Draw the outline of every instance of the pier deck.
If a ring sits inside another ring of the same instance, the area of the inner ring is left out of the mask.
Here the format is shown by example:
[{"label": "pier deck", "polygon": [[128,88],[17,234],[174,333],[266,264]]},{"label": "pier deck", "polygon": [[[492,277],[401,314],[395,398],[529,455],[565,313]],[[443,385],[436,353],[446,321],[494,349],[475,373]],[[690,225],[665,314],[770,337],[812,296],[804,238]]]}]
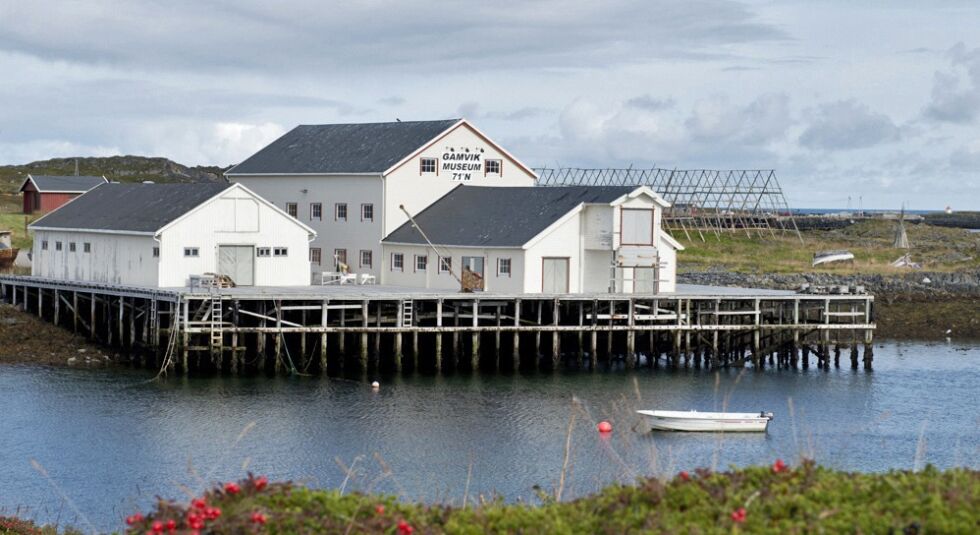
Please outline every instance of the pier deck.
[{"label": "pier deck", "polygon": [[352,365],[364,370],[402,369],[410,359],[412,369],[492,368],[497,369],[620,366],[752,366],[809,367],[811,353],[821,369],[839,364],[841,349],[850,349],[851,367],[858,367],[858,346],[864,345],[864,366],[869,369],[872,361],[873,295],[816,295],[764,289],[679,285],[676,292],[653,295],[629,294],[525,294],[465,293],[376,285],[211,288],[149,288],[0,275],[0,297],[54,323],[130,353],[137,362],[171,371],[217,370],[241,373],[248,371],[326,371]]}]

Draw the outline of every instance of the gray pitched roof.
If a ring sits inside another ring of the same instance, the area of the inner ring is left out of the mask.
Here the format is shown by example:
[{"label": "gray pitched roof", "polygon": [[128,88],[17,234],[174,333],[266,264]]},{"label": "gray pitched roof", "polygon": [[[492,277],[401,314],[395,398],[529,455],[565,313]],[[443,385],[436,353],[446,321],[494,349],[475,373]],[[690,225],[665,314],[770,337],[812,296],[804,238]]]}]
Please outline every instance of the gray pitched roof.
[{"label": "gray pitched roof", "polygon": [[85,192],[101,184],[106,183],[106,179],[100,176],[61,176],[39,175],[30,175],[30,178],[40,192]]},{"label": "gray pitched roof", "polygon": [[154,232],[233,185],[227,183],[135,184],[109,183],[97,187],[37,220],[30,227],[141,232]]},{"label": "gray pitched roof", "polygon": [[[414,219],[435,245],[456,246],[521,247],[581,203],[609,203],[635,190],[634,186],[605,186],[601,187],[581,186],[557,187],[499,187],[459,186],[416,215]],[[406,222],[383,239],[385,243],[426,244],[424,238],[410,222]]]},{"label": "gray pitched roof", "polygon": [[230,176],[244,174],[381,173],[415,151],[459,121],[459,119],[432,121],[413,121],[382,123],[312,125],[298,126],[225,173]]}]

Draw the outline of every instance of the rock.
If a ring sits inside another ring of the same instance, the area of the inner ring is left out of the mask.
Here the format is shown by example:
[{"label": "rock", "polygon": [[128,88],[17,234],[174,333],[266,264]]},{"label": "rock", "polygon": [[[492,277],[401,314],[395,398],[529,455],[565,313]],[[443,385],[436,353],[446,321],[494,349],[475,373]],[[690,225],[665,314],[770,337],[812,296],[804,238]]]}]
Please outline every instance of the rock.
[{"label": "rock", "polygon": [[74,364],[76,362],[77,358],[75,357],[71,357],[67,359],[67,364],[70,365]]},{"label": "rock", "polygon": [[76,351],[79,353],[86,353],[87,351],[87,349],[85,348],[80,348]]}]

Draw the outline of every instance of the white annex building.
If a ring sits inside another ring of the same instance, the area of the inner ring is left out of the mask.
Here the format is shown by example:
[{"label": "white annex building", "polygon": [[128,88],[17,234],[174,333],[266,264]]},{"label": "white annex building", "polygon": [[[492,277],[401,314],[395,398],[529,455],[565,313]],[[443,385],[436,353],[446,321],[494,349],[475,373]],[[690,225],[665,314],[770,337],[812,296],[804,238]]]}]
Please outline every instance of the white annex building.
[{"label": "white annex building", "polygon": [[463,185],[456,188],[413,217],[414,223],[406,222],[383,239],[384,260],[381,282],[398,286],[460,290],[464,269],[477,274],[484,291],[500,293],[656,293],[676,291],[676,253],[684,247],[661,228],[662,210],[670,205],[648,187],[587,187],[483,187]]},{"label": "white annex building", "polygon": [[464,119],[449,120],[355,124],[300,125],[225,173],[229,180],[246,186],[317,231],[317,236],[310,248],[310,270],[315,273],[336,270],[338,261],[348,265],[352,272],[382,277],[381,240],[408,220],[400,205],[412,215],[419,212],[460,184],[487,186],[533,186],[536,174]]},{"label": "white annex building", "polygon": [[151,287],[180,287],[188,285],[191,277],[211,273],[227,274],[240,286],[292,286],[309,284],[309,244],[316,232],[240,184],[214,183],[180,184],[129,184],[109,183],[94,188],[34,222],[29,228],[34,233],[32,275],[69,281],[83,281]]}]

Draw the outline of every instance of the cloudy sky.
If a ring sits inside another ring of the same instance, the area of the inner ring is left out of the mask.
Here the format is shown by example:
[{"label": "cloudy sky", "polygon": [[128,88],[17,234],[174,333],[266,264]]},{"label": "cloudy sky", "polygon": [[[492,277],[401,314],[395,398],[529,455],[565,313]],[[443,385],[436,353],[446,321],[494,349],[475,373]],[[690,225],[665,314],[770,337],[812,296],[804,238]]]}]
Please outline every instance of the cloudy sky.
[{"label": "cloudy sky", "polygon": [[723,0],[486,1],[164,0],[0,0],[0,165],[64,156],[130,154],[165,156],[186,164],[232,165],[297,124],[467,117],[528,164],[539,166],[722,168],[775,168],[792,205],[804,207],[844,206],[889,207],[980,209],[980,1],[745,1]]}]

